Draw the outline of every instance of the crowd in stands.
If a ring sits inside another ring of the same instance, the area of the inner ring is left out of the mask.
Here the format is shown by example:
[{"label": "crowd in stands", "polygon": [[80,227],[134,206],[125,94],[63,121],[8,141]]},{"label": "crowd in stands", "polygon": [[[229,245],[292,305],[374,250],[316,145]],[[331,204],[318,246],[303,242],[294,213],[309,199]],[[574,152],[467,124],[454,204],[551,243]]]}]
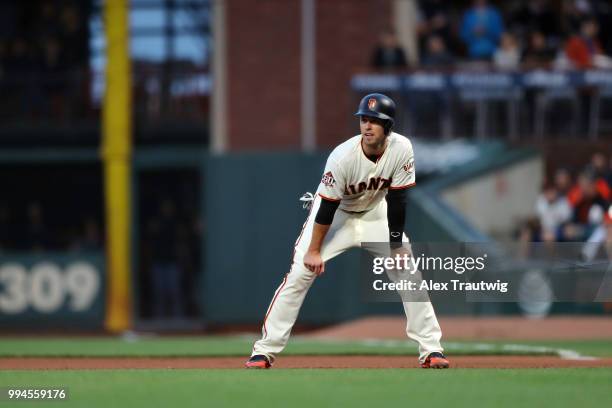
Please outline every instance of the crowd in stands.
[{"label": "crowd in stands", "polygon": [[60,227],[49,213],[54,211],[45,210],[45,206],[39,201],[33,200],[24,205],[14,202],[4,202],[0,207],[0,254],[25,251],[38,253],[48,251],[98,251],[103,249],[103,238],[100,223],[97,217],[91,214],[76,217],[68,222],[63,222]]},{"label": "crowd in stands", "polygon": [[522,228],[520,232],[520,240],[524,242],[568,242],[585,241],[595,243],[612,242],[612,157],[607,157],[602,153],[596,153],[592,158],[590,163],[576,174],[572,174],[567,168],[557,168],[551,181],[546,182],[535,204],[535,216],[528,221]]},{"label": "crowd in stands", "polygon": [[140,176],[139,187],[141,195],[138,225],[138,277],[141,290],[140,309],[143,317],[158,319],[181,319],[198,314],[199,279],[202,271],[203,224],[200,216],[199,185],[199,177],[196,172],[178,170],[145,173]]},{"label": "crowd in stands", "polygon": [[81,2],[74,0],[51,1],[47,0],[34,0],[26,3],[14,1],[0,1],[0,91],[4,95],[1,99],[0,113],[4,121],[9,120],[16,115],[21,116],[25,114],[34,118],[54,117],[66,119],[74,115],[74,111],[83,109],[83,98],[77,99],[77,94],[88,91],[85,82],[89,59],[88,2]]},{"label": "crowd in stands", "polygon": [[[499,70],[513,70],[536,67],[565,69],[612,68],[612,61],[605,55],[612,55],[612,3],[606,0],[525,0],[499,1],[475,0],[469,5],[461,7],[458,3],[441,0],[420,0],[417,29],[419,60],[419,67],[445,69],[468,63],[488,64]],[[392,32],[385,32],[373,54],[371,65],[379,69],[403,69],[411,67],[398,40]]]}]

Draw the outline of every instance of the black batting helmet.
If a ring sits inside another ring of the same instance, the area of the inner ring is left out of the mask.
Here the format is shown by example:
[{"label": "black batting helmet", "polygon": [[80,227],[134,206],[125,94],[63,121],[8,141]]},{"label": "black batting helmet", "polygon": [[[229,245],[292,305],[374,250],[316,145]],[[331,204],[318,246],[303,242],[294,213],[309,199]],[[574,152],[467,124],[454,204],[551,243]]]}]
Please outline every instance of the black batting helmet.
[{"label": "black batting helmet", "polygon": [[375,117],[390,122],[389,129],[394,123],[396,109],[394,101],[386,95],[378,93],[372,93],[362,98],[359,105],[358,112],[355,113],[355,116],[364,116]]}]

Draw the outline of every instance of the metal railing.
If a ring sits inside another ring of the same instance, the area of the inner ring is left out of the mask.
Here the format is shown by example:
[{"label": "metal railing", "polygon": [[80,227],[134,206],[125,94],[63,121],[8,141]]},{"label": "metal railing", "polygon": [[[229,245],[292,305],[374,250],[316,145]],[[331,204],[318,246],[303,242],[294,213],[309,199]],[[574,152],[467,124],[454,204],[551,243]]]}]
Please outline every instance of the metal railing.
[{"label": "metal railing", "polygon": [[351,87],[354,92],[361,94],[374,91],[387,92],[397,97],[400,104],[399,126],[404,131],[417,136],[452,138],[458,136],[484,138],[495,136],[515,140],[526,138],[541,140],[551,134],[585,137],[595,140],[605,131],[612,131],[611,112],[607,111],[605,101],[612,98],[612,70],[574,71],[555,71],[539,69],[513,73],[489,71],[458,71],[447,73],[421,71],[404,74],[359,74],[352,78]]}]

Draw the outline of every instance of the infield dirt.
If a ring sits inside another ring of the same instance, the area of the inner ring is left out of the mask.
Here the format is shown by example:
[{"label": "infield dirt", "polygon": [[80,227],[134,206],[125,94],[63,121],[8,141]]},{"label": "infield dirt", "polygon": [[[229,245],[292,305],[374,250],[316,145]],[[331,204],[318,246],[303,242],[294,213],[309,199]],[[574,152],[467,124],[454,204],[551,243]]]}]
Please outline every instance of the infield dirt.
[{"label": "infield dirt", "polygon": [[[246,358],[242,357],[226,357],[184,358],[179,358],[5,358],[0,361],[0,370],[64,370],[117,369],[243,369]],[[567,360],[552,356],[458,356],[451,358],[452,368],[556,368],[579,367],[612,367],[612,358],[603,358],[592,360]],[[412,368],[418,368],[416,358],[405,356],[284,356],[275,363],[274,368]]]}]

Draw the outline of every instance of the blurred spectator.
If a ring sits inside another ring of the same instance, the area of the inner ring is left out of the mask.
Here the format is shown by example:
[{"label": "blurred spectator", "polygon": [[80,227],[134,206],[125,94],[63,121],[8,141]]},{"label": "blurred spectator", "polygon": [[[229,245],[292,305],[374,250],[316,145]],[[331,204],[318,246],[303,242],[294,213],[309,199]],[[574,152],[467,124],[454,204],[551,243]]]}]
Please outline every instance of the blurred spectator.
[{"label": "blurred spectator", "polygon": [[609,200],[611,196],[611,192],[610,188],[605,180],[598,177],[594,171],[590,168],[588,168],[581,172],[576,183],[568,193],[568,198],[573,206],[575,206],[584,198],[585,193],[589,193],[593,190],[592,194],[600,195],[605,200]]},{"label": "blurred spectator", "polygon": [[72,250],[79,251],[99,251],[102,247],[102,238],[99,226],[97,222],[94,218],[87,218],[84,222],[80,236],[77,240],[72,246]]},{"label": "blurred spectator", "polygon": [[161,203],[157,216],[151,220],[149,228],[151,248],[151,276],[154,317],[184,317],[184,306],[182,290],[183,272],[180,266],[180,251],[179,222],[174,204],[170,199],[164,199]]},{"label": "blurred spectator", "polygon": [[592,171],[596,180],[596,186],[597,190],[608,202],[612,201],[612,185],[610,182],[612,175],[609,168],[607,168],[606,156],[601,153],[596,153],[592,158],[591,163],[588,168],[588,169]]},{"label": "blurred spectator", "polygon": [[597,37],[598,33],[598,22],[593,18],[588,18],[581,23],[579,34],[569,38],[565,46],[565,52],[568,58],[572,63],[575,68],[582,69],[590,68],[594,66],[594,60],[596,55],[602,54],[602,49]]},{"label": "blurred spectator", "polygon": [[597,153],[592,156],[591,162],[587,168],[588,171],[592,172],[593,176],[595,180],[597,191],[608,201],[612,199],[612,186],[609,184],[608,179],[609,174],[606,165],[606,159],[604,153]]},{"label": "blurred spectator", "polygon": [[523,64],[528,68],[542,67],[546,67],[551,64],[555,57],[555,51],[548,47],[546,38],[542,32],[538,31],[534,31],[529,34],[527,47],[523,55],[522,60]]},{"label": "blurred spectator", "polygon": [[560,231],[561,226],[571,219],[572,210],[566,197],[559,194],[554,185],[546,185],[536,202],[536,210],[541,228],[540,238],[544,241],[556,241]]},{"label": "blurred spectator", "polygon": [[[534,242],[538,242],[542,241],[541,236],[542,229],[541,227],[539,218],[537,216],[533,217],[530,217],[522,224],[520,229],[518,238],[520,242],[525,243]],[[528,251],[525,247],[520,251],[524,254]]]},{"label": "blurred spectator", "polygon": [[74,67],[79,67],[87,64],[87,48],[82,45],[84,33],[83,30],[85,29],[82,18],[77,9],[73,6],[66,6],[62,11],[60,17],[60,36],[63,47],[62,55],[66,65]]},{"label": "blurred spectator", "polygon": [[[588,238],[585,245],[583,246],[582,255],[584,260],[588,262],[593,261],[597,254],[601,245],[606,242],[611,243],[612,235],[612,206],[610,206],[608,210],[604,212],[603,219],[600,224],[595,226],[592,232]],[[612,252],[609,252],[612,249],[609,245],[608,249],[608,255],[612,260]]]},{"label": "blurred spectator", "polygon": [[61,51],[59,41],[51,36],[43,40],[42,46],[43,52],[41,69],[44,80],[42,84],[42,89],[44,93],[45,112],[47,117],[51,113],[58,114],[58,109],[61,109],[63,102],[69,102],[60,100],[61,94],[65,90],[66,72],[65,60],[61,58]]},{"label": "blurred spectator", "polygon": [[381,33],[379,43],[373,53],[371,61],[372,66],[377,69],[401,69],[407,67],[406,57],[403,49],[400,45],[394,32],[390,30],[386,30]]},{"label": "blurred spectator", "polygon": [[57,20],[58,16],[57,11],[58,2],[48,1],[41,1],[38,11],[38,16],[36,24],[37,33],[37,37],[43,39],[50,37],[54,37],[58,35],[58,27]]},{"label": "blurred spectator", "polygon": [[419,3],[417,31],[419,42],[419,51],[420,55],[424,55],[427,50],[429,39],[433,36],[441,38],[446,47],[453,50],[456,49],[455,38],[453,34],[451,9],[447,1],[441,0],[421,0]]},{"label": "blurred spectator", "polygon": [[50,245],[49,234],[43,218],[42,208],[38,202],[31,202],[27,208],[27,223],[25,227],[25,235],[24,240],[26,250],[39,251],[48,250]]},{"label": "blurred spectator", "polygon": [[[596,188],[599,193],[606,201],[602,208],[602,219],[597,226],[598,216],[599,209],[595,208],[595,214],[589,214],[595,223],[586,244],[583,249],[583,256],[586,261],[592,261],[597,254],[601,245],[606,242],[612,243],[612,207],[611,203],[612,197],[612,185],[609,181],[612,174],[611,170],[603,153],[599,152],[593,155],[590,163],[588,169],[596,180]],[[608,251],[612,251],[612,246],[608,246]],[[608,252],[609,256],[612,256],[612,252]]]},{"label": "blurred spectator", "polygon": [[499,48],[495,51],[493,61],[496,69],[512,71],[518,69],[520,62],[520,55],[521,53],[517,42],[514,36],[507,32],[502,34]]},{"label": "blurred spectator", "polygon": [[504,26],[502,18],[498,10],[494,6],[490,6],[486,0],[474,0],[472,8],[468,9],[464,14],[460,29],[461,37],[468,49],[468,55],[473,59],[480,59],[489,60],[495,51],[501,35],[504,30]]},{"label": "blurred spectator", "polygon": [[567,195],[572,187],[572,178],[570,172],[564,168],[560,168],[555,171],[554,178],[554,184],[557,191],[562,195]]},{"label": "blurred spectator", "polygon": [[607,223],[611,221],[612,211],[610,204],[612,197],[612,191],[605,178],[608,169],[605,155],[596,152],[587,168],[580,173],[575,184],[571,185],[571,175],[567,169],[561,168],[557,169],[554,175],[554,184],[545,186],[536,203],[536,210],[537,218],[528,220],[521,228],[520,235],[521,242],[536,241],[586,241],[590,244],[584,246],[583,255],[586,259],[593,257],[600,246],[606,239],[607,229]]},{"label": "blurred spectator", "polygon": [[582,22],[590,16],[592,15],[592,10],[590,2],[587,0],[563,0],[561,10],[561,16],[562,32],[567,35],[579,32]]},{"label": "blurred spectator", "polygon": [[604,154],[600,152],[596,152],[592,157],[591,162],[589,166],[592,170],[597,178],[611,187],[609,182],[610,172],[606,158]]},{"label": "blurred spectator", "polygon": [[604,215],[608,209],[608,204],[610,197],[610,188],[599,182],[594,173],[588,169],[580,173],[577,183],[570,191],[568,195],[568,200],[573,209],[573,213],[572,220],[574,225],[565,235],[566,240],[585,240],[592,231],[595,226],[599,225],[603,221]]},{"label": "blurred spectator", "polygon": [[422,60],[422,66],[430,68],[450,68],[454,63],[454,58],[448,51],[445,43],[443,37],[433,35],[427,38],[427,46],[426,51]]},{"label": "blurred spectator", "polygon": [[[177,314],[169,305],[168,297],[174,296],[180,298],[180,303],[173,308],[181,310],[177,313],[182,317],[197,316],[200,305],[198,285],[202,272],[203,238],[200,216],[201,202],[201,179],[197,169],[181,170],[168,170],[167,169],[140,174],[139,193],[147,200],[141,200],[137,228],[142,231],[139,248],[138,278],[142,288],[147,288],[140,299],[140,309],[148,319]],[[172,293],[178,288],[180,293],[176,296],[167,292],[165,300],[160,298],[155,287],[155,278],[160,279],[174,279]],[[159,271],[154,275],[152,266],[169,262],[172,268],[178,265],[178,275],[168,276]],[[158,256],[161,246],[162,253]],[[162,217],[162,213],[168,214]]]},{"label": "blurred spectator", "polygon": [[542,33],[547,38],[554,40],[559,36],[560,29],[558,23],[559,19],[551,6],[550,0],[522,0],[516,2],[516,7],[510,14],[510,23],[512,31],[518,33],[524,38],[528,33],[536,31]]}]

